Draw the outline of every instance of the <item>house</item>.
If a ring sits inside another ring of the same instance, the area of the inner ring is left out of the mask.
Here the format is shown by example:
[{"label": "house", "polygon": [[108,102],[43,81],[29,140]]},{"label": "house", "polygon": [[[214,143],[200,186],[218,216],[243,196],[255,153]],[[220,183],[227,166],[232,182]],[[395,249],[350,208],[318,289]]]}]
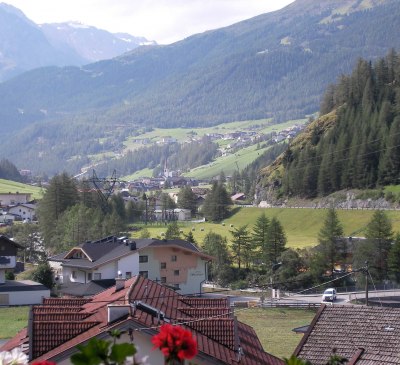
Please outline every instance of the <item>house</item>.
[{"label": "house", "polygon": [[32,194],[30,193],[18,193],[20,192],[13,193],[9,192],[7,193],[0,193],[0,206],[6,206],[18,204],[25,204],[32,200],[31,199]]},{"label": "house", "polygon": [[195,365],[221,364],[260,365],[283,365],[283,361],[265,352],[255,332],[251,327],[240,322],[234,316],[226,298],[215,299],[198,297],[185,297],[160,284],[137,275],[129,280],[118,279],[116,285],[88,299],[66,298],[46,298],[42,304],[31,307],[29,325],[1,347],[0,351],[9,351],[19,346],[28,354],[30,362],[47,360],[62,365],[71,364],[69,357],[77,351],[77,345],[85,345],[93,337],[110,340],[109,331],[114,330],[124,331],[118,342],[133,342],[137,347],[139,356],[149,355],[148,364],[164,364],[164,359],[161,351],[152,349],[151,337],[158,333],[159,326],[165,323],[179,323],[192,333],[198,344],[198,354],[189,363]]},{"label": "house", "polygon": [[5,279],[5,275],[6,271],[15,269],[16,264],[16,258],[18,249],[24,247],[3,235],[0,235],[0,285],[5,284],[6,280]]},{"label": "house", "polygon": [[174,211],[174,215],[177,217],[178,221],[186,221],[191,220],[191,210],[189,209],[179,208],[175,208]]},{"label": "house", "polygon": [[246,199],[246,197],[244,193],[237,193],[233,195],[232,194],[231,199],[233,201],[242,201]]},{"label": "house", "polygon": [[0,235],[0,305],[28,305],[41,303],[42,298],[50,295],[49,289],[39,283],[29,280],[15,281],[17,280],[6,280],[6,271],[12,271],[16,266],[16,258],[18,249],[23,248],[24,247],[5,236]]},{"label": "house", "polygon": [[73,248],[69,251],[54,256],[49,259],[49,263],[55,273],[57,282],[61,285],[60,292],[65,295],[81,296],[94,295],[96,288],[103,291],[107,279],[108,286],[113,285],[116,277],[128,278],[139,274],[151,279],[173,287],[183,294],[194,294],[202,291],[201,284],[207,279],[207,263],[213,258],[201,252],[192,243],[182,240],[139,239],[129,240],[124,237],[118,238],[114,236],[109,236],[97,241],[89,241]]},{"label": "house", "polygon": [[198,294],[202,293],[202,285],[207,278],[208,264],[213,258],[199,251],[199,249],[190,242],[178,239],[168,240],[161,240],[151,239],[152,242],[143,246],[139,251],[140,255],[139,260],[140,269],[139,273],[150,279],[155,280],[172,287],[184,294]]},{"label": "house", "polygon": [[31,221],[36,220],[36,216],[35,213],[36,209],[36,205],[35,204],[23,203],[25,204],[20,203],[18,204],[9,206],[8,211],[9,213],[14,214],[20,216],[23,220],[27,220]]},{"label": "house", "polygon": [[155,219],[158,221],[175,221],[173,220],[182,221],[186,221],[191,220],[191,210],[189,209],[177,208],[173,209],[155,209],[154,211]]},{"label": "house", "polygon": [[3,211],[0,215],[0,223],[12,224],[15,221],[22,220],[20,216],[16,214],[8,213]]},{"label": "house", "polygon": [[347,358],[349,365],[364,365],[399,364],[400,344],[399,340],[400,334],[400,309],[394,308],[373,306],[329,305],[322,305],[296,349],[294,355],[309,361],[314,365],[321,365],[326,364],[334,349],[337,355]]}]

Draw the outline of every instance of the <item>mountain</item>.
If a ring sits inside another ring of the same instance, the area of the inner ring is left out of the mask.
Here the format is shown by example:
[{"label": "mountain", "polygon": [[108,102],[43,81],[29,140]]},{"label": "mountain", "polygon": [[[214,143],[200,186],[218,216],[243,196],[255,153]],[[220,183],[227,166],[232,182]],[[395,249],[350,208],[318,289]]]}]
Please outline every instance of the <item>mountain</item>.
[{"label": "mountain", "polygon": [[0,81],[7,80],[28,70],[46,66],[61,66],[74,65],[78,66],[100,60],[116,57],[143,44],[154,44],[141,37],[134,37],[128,34],[113,34],[104,30],[76,23],[47,24],[37,25],[26,17],[19,9],[4,3],[0,3]]},{"label": "mountain", "polygon": [[384,58],[379,59],[372,64],[366,60],[359,60],[351,75],[341,77],[338,83],[329,87],[326,92],[321,105],[321,117],[309,125],[307,129],[292,142],[286,151],[270,166],[262,170],[259,179],[258,194],[261,200],[275,201],[277,197],[290,197],[311,198],[326,196],[341,190],[356,189],[375,189],[399,183],[400,165],[400,147],[399,143],[400,125],[400,55],[393,50]]},{"label": "mountain", "polygon": [[75,22],[62,23],[42,24],[40,28],[53,46],[59,49],[72,49],[84,59],[88,63],[113,58],[130,51],[142,45],[156,44],[154,41],[149,41],[143,37],[135,37],[126,33],[111,33],[107,31]]},{"label": "mountain", "polygon": [[141,129],[156,126],[167,128],[215,125],[223,122],[273,117],[276,122],[306,115],[318,110],[322,93],[328,84],[333,83],[339,75],[350,72],[359,57],[375,61],[391,48],[400,49],[400,39],[397,35],[400,24],[400,2],[396,0],[298,0],[283,9],[269,13],[223,28],[192,36],[182,41],[166,46],[150,46],[140,47],[120,57],[79,67],[53,67],[33,70],[0,84],[0,119],[4,133],[15,133],[0,148],[0,153],[16,162],[21,161],[35,164],[41,155],[43,169],[51,158],[53,166],[61,166],[63,161],[74,162],[75,167],[79,166],[78,157],[87,163],[86,149],[100,151],[99,141],[105,138],[122,143],[124,138]]},{"label": "mountain", "polygon": [[54,49],[38,26],[31,21],[19,10],[10,5],[0,3],[0,81],[11,77],[31,69],[51,65],[83,64],[84,60],[77,54],[71,50],[63,52]]}]

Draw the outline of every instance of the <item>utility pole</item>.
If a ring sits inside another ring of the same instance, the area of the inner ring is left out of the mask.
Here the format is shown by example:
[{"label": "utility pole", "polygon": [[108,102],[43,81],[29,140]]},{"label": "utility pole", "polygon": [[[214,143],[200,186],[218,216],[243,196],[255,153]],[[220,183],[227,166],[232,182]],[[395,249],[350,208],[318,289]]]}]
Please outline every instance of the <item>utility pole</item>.
[{"label": "utility pole", "polygon": [[365,303],[367,307],[368,305],[368,277],[369,273],[368,268],[368,261],[365,261],[365,279]]},{"label": "utility pole", "polygon": [[148,208],[147,203],[148,205],[148,199],[146,194],[144,192],[142,198],[145,202],[145,225],[147,225],[148,215]]}]

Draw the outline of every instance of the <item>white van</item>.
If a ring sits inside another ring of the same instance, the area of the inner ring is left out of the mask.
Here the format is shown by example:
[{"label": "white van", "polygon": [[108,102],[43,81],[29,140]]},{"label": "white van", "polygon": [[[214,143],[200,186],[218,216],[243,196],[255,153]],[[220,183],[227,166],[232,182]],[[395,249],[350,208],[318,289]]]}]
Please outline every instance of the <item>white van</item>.
[{"label": "white van", "polygon": [[333,288],[329,288],[325,290],[322,296],[322,302],[324,302],[331,301],[332,302],[336,300],[336,290]]}]

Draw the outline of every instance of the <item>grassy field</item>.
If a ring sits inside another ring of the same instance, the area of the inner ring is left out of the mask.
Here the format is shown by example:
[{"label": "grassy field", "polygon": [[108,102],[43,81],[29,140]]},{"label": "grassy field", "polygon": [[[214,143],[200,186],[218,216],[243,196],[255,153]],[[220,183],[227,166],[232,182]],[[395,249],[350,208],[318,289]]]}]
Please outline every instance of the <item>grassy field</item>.
[{"label": "grassy field", "polygon": [[257,334],[263,346],[265,351],[281,358],[286,357],[290,357],[303,336],[293,332],[292,329],[298,327],[310,324],[315,315],[315,311],[298,309],[274,308],[252,308],[235,312],[239,320],[253,327]]},{"label": "grassy field", "polygon": [[9,192],[13,193],[17,192],[22,193],[33,193],[32,197],[35,199],[41,198],[42,196],[42,190],[41,188],[8,180],[0,179],[0,193],[9,193]]},{"label": "grassy field", "polygon": [[183,175],[190,177],[198,179],[204,179],[219,175],[219,173],[223,170],[225,174],[230,175],[236,170],[242,170],[264,152],[268,149],[266,148],[257,149],[257,145],[253,145],[242,149],[238,152],[234,154],[230,154],[226,156],[219,157],[209,164],[198,167],[193,169],[189,172]]},{"label": "grassy field", "polygon": [[[251,130],[266,134],[273,132],[278,132],[296,124],[302,124],[306,122],[306,119],[288,121],[281,124],[271,124],[271,119],[262,119],[260,120],[255,120],[238,122],[226,123],[211,127],[186,129],[182,128],[166,129],[156,128],[150,132],[145,133],[139,136],[131,137],[124,141],[125,151],[138,149],[144,146],[134,141],[140,139],[147,139],[153,143],[160,141],[162,137],[169,136],[175,138],[181,143],[188,138],[191,133],[195,133],[199,138],[209,133],[218,133],[223,134],[228,132],[243,131]],[[257,150],[255,145],[242,149],[238,153],[227,156],[221,157],[209,164],[198,168],[191,171],[185,175],[190,177],[202,179],[203,178],[209,178],[218,174],[224,169],[225,174],[229,174],[238,169],[242,169],[257,158],[257,156],[263,153],[265,149]],[[152,176],[152,171],[146,169],[124,177],[125,180],[131,180],[143,176]],[[233,141],[218,140],[217,142],[221,147]]]},{"label": "grassy field", "polygon": [[[318,241],[318,233],[322,226],[326,215],[326,209],[308,209],[260,208],[239,208],[237,213],[222,223],[216,224],[207,222],[201,223],[181,223],[182,232],[186,234],[191,230],[197,242],[201,243],[207,233],[212,232],[220,234],[227,237],[229,242],[231,235],[229,231],[247,224],[249,229],[251,230],[257,218],[264,212],[267,217],[271,218],[275,216],[279,219],[286,233],[288,241],[288,247],[297,248],[302,248],[316,245]],[[363,236],[365,227],[370,220],[374,212],[370,210],[337,210],[339,219],[343,226],[345,236]],[[400,211],[387,211],[387,214],[391,221],[395,232],[400,232]],[[150,232],[152,237],[161,236],[162,232],[166,232],[167,227],[164,225],[153,226],[149,224],[147,228]],[[141,232],[137,232],[134,237],[138,238]]]},{"label": "grassy field", "polygon": [[0,308],[0,324],[1,322],[0,331],[0,339],[4,339],[12,337],[19,331],[28,325],[29,306],[19,306],[17,307],[6,307]]}]

